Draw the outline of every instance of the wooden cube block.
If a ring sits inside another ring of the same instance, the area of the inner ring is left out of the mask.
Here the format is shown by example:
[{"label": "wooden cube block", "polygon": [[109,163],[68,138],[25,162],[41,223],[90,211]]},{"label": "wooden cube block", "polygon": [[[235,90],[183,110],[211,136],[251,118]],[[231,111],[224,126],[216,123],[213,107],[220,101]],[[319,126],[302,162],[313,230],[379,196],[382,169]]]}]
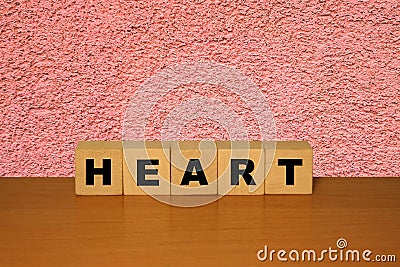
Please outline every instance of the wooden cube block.
[{"label": "wooden cube block", "polygon": [[154,141],[124,141],[123,144],[124,151],[123,170],[123,181],[124,195],[143,195],[147,194],[154,195],[170,195],[170,142]]},{"label": "wooden cube block", "polygon": [[171,195],[217,195],[217,150],[214,141],[177,141],[172,143],[171,144]]},{"label": "wooden cube block", "polygon": [[[276,141],[275,154],[272,161],[271,169],[266,173],[265,186],[265,194],[312,194],[313,174],[313,153],[311,147],[307,141]],[[266,155],[270,155],[273,148],[270,143],[266,142],[265,144]],[[269,157],[265,160],[271,160],[272,157]]]},{"label": "wooden cube block", "polygon": [[75,154],[75,165],[76,169],[75,186],[75,191],[77,195],[122,195],[122,163],[123,159],[122,152],[122,141],[80,141],[77,146]]},{"label": "wooden cube block", "polygon": [[264,150],[261,141],[217,141],[218,153],[218,194],[223,195],[264,195],[264,179],[265,175],[264,168]]}]

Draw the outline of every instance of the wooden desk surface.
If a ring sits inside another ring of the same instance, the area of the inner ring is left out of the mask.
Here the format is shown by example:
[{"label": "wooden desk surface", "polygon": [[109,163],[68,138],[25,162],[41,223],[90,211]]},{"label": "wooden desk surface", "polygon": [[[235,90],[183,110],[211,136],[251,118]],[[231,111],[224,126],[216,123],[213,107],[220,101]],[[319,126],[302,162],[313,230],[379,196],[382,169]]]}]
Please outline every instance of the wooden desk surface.
[{"label": "wooden desk surface", "polygon": [[396,254],[397,263],[376,263],[369,262],[366,266],[400,266],[400,178],[315,178],[314,195],[228,196],[206,206],[195,208],[176,208],[161,203],[148,196],[103,196],[77,197],[74,193],[74,180],[70,178],[0,178],[0,266],[194,266],[243,266],[300,265],[307,266],[332,264],[330,266],[363,266],[367,263],[332,262],[326,259],[322,262],[281,262],[277,260],[261,262],[257,258],[257,252],[267,244],[269,249],[301,250],[308,249],[321,250],[336,247],[337,238],[345,238],[348,243],[347,249],[372,250],[374,254]]}]

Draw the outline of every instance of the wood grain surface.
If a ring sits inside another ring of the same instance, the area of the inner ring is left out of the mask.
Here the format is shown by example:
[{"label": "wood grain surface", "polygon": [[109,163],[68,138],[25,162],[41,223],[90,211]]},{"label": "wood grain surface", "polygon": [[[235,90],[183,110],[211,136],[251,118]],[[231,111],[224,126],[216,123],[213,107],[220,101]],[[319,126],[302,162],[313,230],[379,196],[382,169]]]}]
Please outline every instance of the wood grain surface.
[{"label": "wood grain surface", "polygon": [[[73,178],[0,178],[0,266],[273,266],[277,265],[284,266],[326,266],[399,266],[400,256],[400,178],[315,178],[313,195],[227,196],[209,205],[195,208],[177,208],[159,202],[148,196],[75,196]],[[323,262],[281,262],[277,260],[260,262],[257,258],[257,252],[267,244],[269,249],[301,250],[308,249],[321,250],[336,247],[336,240],[344,237],[348,243],[347,249],[370,249],[374,254],[393,254],[397,256],[397,263],[373,263],[331,262],[327,259]]]}]

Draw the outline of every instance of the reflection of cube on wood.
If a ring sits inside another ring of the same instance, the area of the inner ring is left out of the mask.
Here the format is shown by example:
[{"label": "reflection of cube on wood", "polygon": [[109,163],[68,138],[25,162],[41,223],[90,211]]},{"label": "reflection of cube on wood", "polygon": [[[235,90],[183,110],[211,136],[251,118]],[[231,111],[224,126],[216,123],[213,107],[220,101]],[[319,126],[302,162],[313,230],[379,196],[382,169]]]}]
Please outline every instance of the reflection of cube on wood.
[{"label": "reflection of cube on wood", "polygon": [[[311,147],[307,141],[276,141],[276,147],[265,141],[266,159],[266,166],[272,163],[270,170],[266,169],[265,190],[265,194],[312,194],[313,176],[313,153]],[[273,152],[271,151],[275,150],[274,157],[267,157]]]},{"label": "reflection of cube on wood", "polygon": [[77,146],[75,156],[75,165],[76,169],[75,182],[75,191],[77,195],[122,195],[122,164],[123,160],[122,143],[121,141],[80,141]]},{"label": "reflection of cube on wood", "polygon": [[211,141],[175,141],[171,143],[171,195],[217,195],[217,151],[215,142]]},{"label": "reflection of cube on wood", "polygon": [[170,143],[163,141],[123,141],[124,152],[123,171],[123,181],[124,195],[143,195],[147,194],[152,195],[170,195]]},{"label": "reflection of cube on wood", "polygon": [[264,179],[265,175],[264,168],[264,152],[262,142],[258,141],[217,141],[218,153],[218,195],[264,195]]}]

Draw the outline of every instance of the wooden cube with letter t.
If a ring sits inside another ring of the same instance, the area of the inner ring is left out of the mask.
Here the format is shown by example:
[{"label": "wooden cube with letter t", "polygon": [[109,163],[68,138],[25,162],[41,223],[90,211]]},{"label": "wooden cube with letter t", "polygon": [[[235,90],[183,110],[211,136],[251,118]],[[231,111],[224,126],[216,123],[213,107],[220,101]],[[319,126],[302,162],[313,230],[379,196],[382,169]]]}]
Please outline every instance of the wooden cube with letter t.
[{"label": "wooden cube with letter t", "polygon": [[123,160],[122,143],[121,141],[80,141],[77,146],[75,156],[75,165],[76,169],[75,182],[75,191],[77,195],[122,195],[122,164]]},{"label": "wooden cube with letter t", "polygon": [[217,149],[214,141],[176,141],[171,143],[171,195],[217,195]]},{"label": "wooden cube with letter t", "polygon": [[264,143],[266,151],[266,155],[271,154],[272,149],[275,149],[274,157],[265,159],[268,161],[272,159],[272,164],[270,170],[266,170],[265,189],[265,194],[312,194],[313,178],[313,155],[311,147],[307,141],[276,141],[276,147],[267,142]]},{"label": "wooden cube with letter t", "polygon": [[264,180],[265,174],[264,169],[265,165],[264,158],[264,150],[260,141],[217,141],[218,153],[218,195],[264,195]]},{"label": "wooden cube with letter t", "polygon": [[124,152],[123,179],[124,195],[143,195],[147,194],[154,195],[170,195],[170,143],[166,141],[123,141]]}]

